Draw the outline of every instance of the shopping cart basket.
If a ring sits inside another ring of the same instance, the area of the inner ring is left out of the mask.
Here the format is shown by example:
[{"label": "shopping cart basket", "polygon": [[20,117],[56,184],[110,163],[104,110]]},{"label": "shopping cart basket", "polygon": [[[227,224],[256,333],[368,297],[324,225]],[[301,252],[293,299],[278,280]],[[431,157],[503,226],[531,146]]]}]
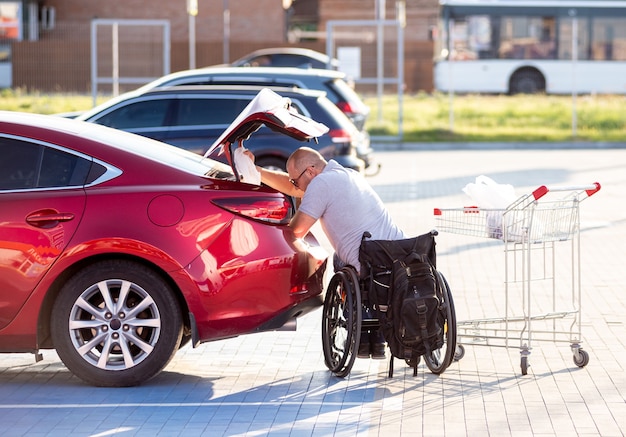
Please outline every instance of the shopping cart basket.
[{"label": "shopping cart basket", "polygon": [[[581,348],[581,309],[580,234],[579,205],[581,201],[600,190],[600,183],[595,183],[587,186],[551,187],[541,186],[529,194],[522,196],[505,209],[482,209],[478,207],[453,208],[449,209],[435,208],[434,213],[438,231],[501,240],[504,244],[504,266],[505,272],[503,302],[497,302],[505,314],[494,317],[457,321],[457,346],[455,357],[459,361],[464,355],[464,344],[519,348],[521,357],[521,373],[526,375],[532,341],[568,342],[572,351],[574,363],[581,368],[589,363],[589,354]],[[556,198],[554,193],[567,193],[564,197]]]}]

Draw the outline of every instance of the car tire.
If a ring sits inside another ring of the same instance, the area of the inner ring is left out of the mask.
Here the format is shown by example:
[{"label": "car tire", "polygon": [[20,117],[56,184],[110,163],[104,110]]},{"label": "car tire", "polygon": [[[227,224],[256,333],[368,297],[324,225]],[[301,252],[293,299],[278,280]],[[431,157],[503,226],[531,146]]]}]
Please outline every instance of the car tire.
[{"label": "car tire", "polygon": [[71,372],[89,384],[106,387],[125,387],[138,385],[157,375],[170,361],[181,344],[183,328],[180,306],[171,288],[156,272],[141,264],[125,260],[108,260],[93,264],[81,270],[69,279],[61,289],[52,309],[51,336],[59,357]]},{"label": "car tire", "polygon": [[271,170],[280,171],[286,172],[286,160],[280,158],[272,157],[267,158],[260,158],[256,160],[256,164],[261,167]]}]

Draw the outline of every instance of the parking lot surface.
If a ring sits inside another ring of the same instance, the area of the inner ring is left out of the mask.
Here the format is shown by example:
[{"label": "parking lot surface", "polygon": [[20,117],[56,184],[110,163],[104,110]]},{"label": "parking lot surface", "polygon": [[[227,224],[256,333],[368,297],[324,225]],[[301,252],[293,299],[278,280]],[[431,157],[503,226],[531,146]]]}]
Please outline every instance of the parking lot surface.
[{"label": "parking lot surface", "polygon": [[[582,346],[589,355],[588,366],[576,367],[569,345],[549,341],[533,342],[526,376],[521,374],[519,348],[465,344],[465,356],[437,377],[421,364],[416,378],[411,368],[396,363],[393,379],[387,376],[388,361],[357,360],[348,378],[333,377],[324,365],[321,341],[321,310],[316,311],[300,320],[297,331],[255,334],[182,349],[162,374],[140,387],[112,389],[87,386],[67,371],[53,351],[43,351],[44,360],[37,363],[30,354],[0,354],[0,420],[3,436],[350,436],[623,436],[626,432],[626,330],[623,323],[626,310],[626,207],[626,150],[621,148],[555,149],[550,147],[533,149],[443,150],[378,150],[377,155],[383,165],[380,174],[368,178],[400,226],[412,236],[435,228],[433,208],[458,208],[473,203],[461,189],[481,174],[514,186],[518,195],[526,194],[541,185],[565,186],[601,183],[601,191],[580,203],[581,309]],[[437,239],[437,264],[450,283],[459,322],[502,315],[504,291],[504,244],[499,240],[441,232]],[[550,293],[532,293],[533,302],[550,305]],[[566,271],[577,263],[566,257],[555,260]],[[555,287],[567,280],[558,276]]]}]

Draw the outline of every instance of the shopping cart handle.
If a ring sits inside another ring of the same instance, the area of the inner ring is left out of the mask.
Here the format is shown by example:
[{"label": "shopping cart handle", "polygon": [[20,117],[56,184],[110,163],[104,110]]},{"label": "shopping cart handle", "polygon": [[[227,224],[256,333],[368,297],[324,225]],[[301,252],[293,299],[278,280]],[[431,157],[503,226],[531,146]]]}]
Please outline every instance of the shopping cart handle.
[{"label": "shopping cart handle", "polygon": [[[477,206],[466,206],[462,208],[462,212],[465,213],[473,213],[477,214],[481,212],[481,209]],[[434,208],[433,212],[435,216],[439,216],[443,215],[443,210],[440,208]]]},{"label": "shopping cart handle", "polygon": [[585,191],[588,197],[598,192],[601,188],[600,183],[596,182],[590,185],[576,186],[546,187],[544,184],[532,192],[535,200],[539,199],[549,192],[562,191]]},{"label": "shopping cart handle", "polygon": [[593,188],[587,189],[586,191],[588,196],[590,196],[594,194],[600,190],[601,188],[601,186],[599,182],[595,182],[593,185]]},{"label": "shopping cart handle", "polygon": [[541,186],[532,192],[533,196],[537,201],[539,199],[549,192],[549,189],[544,185]]}]

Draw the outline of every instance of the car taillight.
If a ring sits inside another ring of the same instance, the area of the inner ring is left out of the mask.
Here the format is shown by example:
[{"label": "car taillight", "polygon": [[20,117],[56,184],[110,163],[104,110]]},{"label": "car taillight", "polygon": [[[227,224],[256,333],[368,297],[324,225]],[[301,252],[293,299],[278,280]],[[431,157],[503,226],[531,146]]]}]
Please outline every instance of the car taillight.
[{"label": "car taillight", "polygon": [[292,208],[290,203],[286,198],[262,197],[248,197],[246,198],[225,198],[212,200],[216,205],[224,209],[233,213],[257,220],[277,224],[287,224],[291,218],[292,214]]},{"label": "car taillight", "polygon": [[308,284],[304,283],[293,286],[290,290],[289,292],[291,295],[298,294],[303,294],[307,292],[308,292]]},{"label": "car taillight", "polygon": [[358,112],[355,107],[354,109],[351,104],[345,101],[341,101],[336,103],[336,106],[345,114],[353,114],[357,112]]},{"label": "car taillight", "polygon": [[353,137],[349,131],[345,129],[331,129],[328,133],[333,143],[350,143],[353,141]]}]

